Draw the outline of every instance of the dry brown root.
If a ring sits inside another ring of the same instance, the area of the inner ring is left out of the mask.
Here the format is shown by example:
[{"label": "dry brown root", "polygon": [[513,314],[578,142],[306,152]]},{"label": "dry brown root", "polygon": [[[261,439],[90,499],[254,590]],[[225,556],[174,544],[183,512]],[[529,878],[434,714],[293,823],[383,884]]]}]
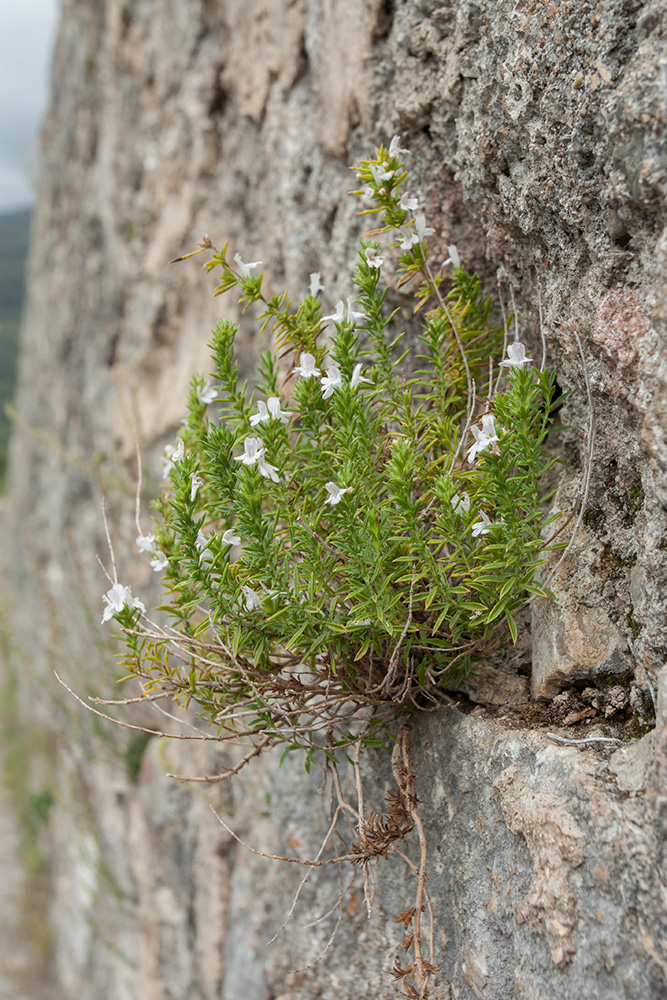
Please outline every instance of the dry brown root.
[{"label": "dry brown root", "polygon": [[[396,960],[393,972],[395,981],[400,982],[405,995],[413,1000],[425,1000],[429,995],[429,985],[432,977],[439,967],[434,964],[433,916],[426,888],[428,855],[427,842],[422,820],[418,812],[419,801],[415,792],[416,777],[412,769],[409,753],[409,740],[408,723],[403,723],[392,754],[392,769],[397,788],[397,796],[401,811],[413,829],[417,830],[420,850],[419,865],[410,864],[415,872],[417,883],[415,905],[394,918],[404,926],[406,933],[403,943],[404,951],[414,953],[413,961],[404,967]],[[429,913],[428,946],[429,959],[424,958],[423,943],[422,915],[427,905]]]}]

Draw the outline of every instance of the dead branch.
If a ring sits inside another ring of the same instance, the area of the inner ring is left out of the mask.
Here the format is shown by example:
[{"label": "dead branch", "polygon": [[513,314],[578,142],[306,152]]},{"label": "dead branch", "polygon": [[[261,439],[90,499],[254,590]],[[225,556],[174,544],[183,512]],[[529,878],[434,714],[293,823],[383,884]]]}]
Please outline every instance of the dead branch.
[{"label": "dead branch", "polygon": [[167,777],[171,777],[181,781],[207,783],[215,783],[223,781],[240,772],[242,768],[274,742],[273,738],[266,736],[256,745],[234,766],[217,775],[189,776],[167,773]]},{"label": "dead branch", "polygon": [[357,863],[364,859],[355,854],[349,854],[335,857],[331,859],[317,860],[303,859],[266,853],[255,849],[245,842],[229,827],[211,804],[210,806],[211,810],[223,827],[236,842],[255,855],[265,858],[314,868],[328,866],[345,862],[350,862]]},{"label": "dead branch", "polygon": [[87,703],[81,698],[66,684],[54,669],[54,674],[57,680],[80,705],[88,711],[97,716],[105,720],[125,728],[145,733],[154,736],[178,740],[206,741],[211,742],[219,742],[220,736],[208,735],[204,734],[195,736],[169,733],[121,721],[97,710]]},{"label": "dead branch", "polygon": [[613,744],[617,744],[622,745],[623,741],[617,738],[607,737],[591,737],[583,739],[574,739],[562,737],[549,732],[545,735],[553,741],[565,745],[581,746],[598,743]]}]

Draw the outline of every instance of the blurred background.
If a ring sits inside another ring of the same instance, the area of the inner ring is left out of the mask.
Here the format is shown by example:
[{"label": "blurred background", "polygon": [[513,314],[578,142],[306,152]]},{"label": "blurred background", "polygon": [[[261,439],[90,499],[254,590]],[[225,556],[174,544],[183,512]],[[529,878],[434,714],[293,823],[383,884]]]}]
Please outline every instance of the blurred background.
[{"label": "blurred background", "polygon": [[[48,100],[51,62],[58,11],[58,0],[4,0],[0,5],[0,523],[4,518],[4,500],[10,419],[7,410],[13,399],[17,365],[19,329],[25,289],[25,266],[29,243],[31,213],[39,164],[38,133]],[[45,962],[48,951],[33,913],[43,904],[42,890],[46,887],[43,856],[37,847],[38,831],[45,821],[51,804],[51,792],[45,788],[29,790],[27,777],[28,767],[21,742],[17,737],[15,688],[4,664],[7,638],[3,622],[0,626],[0,885],[0,1000],[35,1000],[44,995]]]},{"label": "blurred background", "polygon": [[49,75],[58,8],[58,0],[4,0],[0,6],[0,489],[4,489],[9,421],[5,408],[12,397],[16,368],[19,322],[24,290],[24,265],[28,247],[31,208],[35,195],[34,185],[39,164],[38,147],[38,131],[48,98]]}]

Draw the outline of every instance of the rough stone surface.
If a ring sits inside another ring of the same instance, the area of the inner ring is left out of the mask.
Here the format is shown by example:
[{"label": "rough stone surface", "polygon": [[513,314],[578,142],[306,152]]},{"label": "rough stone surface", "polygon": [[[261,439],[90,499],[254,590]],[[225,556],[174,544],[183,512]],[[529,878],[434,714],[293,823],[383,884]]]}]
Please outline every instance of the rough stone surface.
[{"label": "rough stone surface", "polygon": [[[150,740],[137,769],[138,737],[86,713],[53,678],[53,667],[82,696],[109,696],[118,667],[98,627],[104,578],[93,558],[106,553],[100,498],[105,493],[120,575],[138,594],[154,588],[151,571],[134,559],[135,441],[143,446],[149,495],[159,477],[159,453],[178,429],[190,375],[207,368],[206,339],[223,308],[196,262],[168,264],[208,233],[248,259],[261,259],[273,288],[305,292],[309,271],[322,271],[329,305],[342,294],[361,223],[349,198],[349,164],[396,132],[412,151],[412,185],[437,229],[436,259],[452,241],[493,292],[496,277],[531,351],[540,351],[539,308],[549,357],[566,392],[557,501],[574,527],[590,461],[590,479],[580,531],[562,563],[554,552],[545,571],[556,601],[533,609],[534,629],[522,635],[523,661],[502,663],[512,674],[505,703],[487,671],[466,692],[481,704],[471,715],[453,711],[413,721],[412,743],[431,850],[429,889],[436,913],[437,997],[597,999],[665,996],[666,979],[667,679],[661,669],[667,654],[667,228],[667,17],[662,0],[363,0],[133,0],[63,0],[33,233],[9,494],[11,523],[4,542],[18,668],[25,678],[24,711],[40,718],[52,734],[58,775],[52,821],[54,976],[64,996],[160,1000],[391,997],[390,971],[401,941],[393,916],[410,904],[408,869],[379,867],[374,916],[368,922],[358,887],[347,896],[338,937],[318,966],[300,972],[325,948],[336,916],[311,923],[336,902],[336,874],[327,872],[306,882],[294,921],[269,948],[266,944],[288,912],[302,873],[243,851],[214,819],[210,802],[246,841],[271,853],[316,852],[327,815],[316,777],[271,759],[233,786],[178,784],[165,773],[214,774],[223,763],[214,743]],[[623,739],[659,680],[660,722],[652,742],[613,753],[553,745],[543,733],[549,707],[523,705],[533,642],[533,695],[583,698],[562,720],[568,736],[604,731],[621,712]],[[266,342],[249,323],[239,348],[246,373]],[[154,709],[123,713],[124,720],[184,732]],[[627,702],[580,691],[603,686],[608,674],[616,687],[631,682]],[[577,336],[583,346],[594,412],[594,442]],[[378,807],[387,783],[386,762],[377,766]]]},{"label": "rough stone surface", "polygon": [[[537,698],[553,697],[567,684],[587,679],[630,674],[633,666],[628,640],[608,612],[608,602],[603,589],[591,592],[590,581],[599,558],[600,546],[596,538],[583,526],[558,571],[556,600],[536,602],[533,613],[533,646],[531,684],[533,696]],[[581,572],[587,565],[589,574]]]}]

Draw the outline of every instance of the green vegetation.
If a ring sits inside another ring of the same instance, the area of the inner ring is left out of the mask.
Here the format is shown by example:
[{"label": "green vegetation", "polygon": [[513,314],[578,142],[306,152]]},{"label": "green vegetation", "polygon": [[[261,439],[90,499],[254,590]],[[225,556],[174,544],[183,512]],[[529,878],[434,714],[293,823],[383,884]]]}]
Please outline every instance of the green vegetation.
[{"label": "green vegetation", "polygon": [[[136,539],[157,573],[164,570],[171,627],[163,631],[142,624],[143,604],[117,581],[107,595],[104,621],[114,617],[123,626],[129,649],[126,665],[151,690],[162,689],[185,704],[194,702],[225,739],[243,735],[305,752],[307,767],[320,752],[323,732],[335,748],[358,742],[349,727],[364,719],[363,745],[386,745],[389,719],[434,702],[500,640],[517,641],[516,614],[532,595],[547,596],[534,577],[544,557],[544,476],[554,461],[543,448],[554,407],[555,378],[527,359],[524,344],[506,344],[503,328],[491,320],[491,303],[452,245],[449,259],[433,272],[427,238],[433,231],[405,189],[407,177],[397,148],[379,149],[374,160],[362,161],[356,172],[380,225],[361,244],[351,281],[355,292],[329,316],[322,316],[320,275],[312,274],[310,294],[294,309],[285,294],[265,299],[259,265],[214,248],[208,270],[220,271],[219,294],[234,290],[245,311],[257,307],[261,323],[272,326],[277,350],[261,358],[253,393],[239,383],[234,351],[237,325],[222,319],[211,340],[215,384],[200,376],[193,379],[184,431],[165,456],[170,485],[155,505],[160,515],[153,534]],[[423,323],[417,349],[404,349],[402,332],[392,329],[398,312],[387,309],[385,271],[395,259],[400,284],[411,287]]]},{"label": "green vegetation", "polygon": [[[441,705],[444,692],[500,642],[517,641],[517,614],[534,595],[549,596],[535,577],[545,552],[545,475],[554,461],[544,448],[557,402],[555,376],[533,362],[522,343],[507,344],[507,329],[492,319],[492,305],[452,244],[446,261],[434,264],[426,218],[410,194],[398,136],[356,167],[361,197],[379,225],[361,241],[348,295],[323,316],[320,273],[310,274],[310,293],[292,307],[287,295],[264,296],[262,266],[204,240],[200,249],[213,251],[207,268],[218,273],[217,295],[230,292],[272,332],[275,351],[262,356],[253,385],[240,384],[234,346],[238,324],[221,319],[211,341],[213,380],[193,378],[182,432],[165,451],[166,489],[154,505],[158,515],[153,531],[135,539],[156,572],[164,572],[166,601],[157,620],[117,577],[105,597],[104,622],[115,618],[125,634],[127,671],[140,679],[145,696],[166,693],[184,706],[194,705],[220,741],[247,742],[248,753],[215,780],[229,778],[270,746],[303,753],[306,768],[321,761],[332,784],[332,823],[317,858],[330,848],[341,854],[315,864],[351,862],[364,869],[368,899],[368,869],[416,830],[420,845],[414,905],[394,918],[405,927],[405,967],[396,961],[392,975],[407,996],[426,998],[434,964],[432,932],[421,931],[427,893],[427,845],[409,752],[409,720],[413,713]],[[365,814],[361,752],[392,746],[392,771],[396,784],[383,815]],[[409,292],[421,321],[418,341],[409,347],[390,303],[402,286]],[[345,757],[355,770],[356,807],[347,801],[336,769]],[[347,842],[342,817],[356,817],[354,844]],[[139,767],[139,742],[127,768]]]},{"label": "green vegetation", "polygon": [[3,489],[10,427],[10,423],[4,408],[12,399],[14,388],[18,350],[19,325],[24,294],[24,267],[28,249],[30,221],[30,209],[25,209],[0,215],[0,490]]}]

